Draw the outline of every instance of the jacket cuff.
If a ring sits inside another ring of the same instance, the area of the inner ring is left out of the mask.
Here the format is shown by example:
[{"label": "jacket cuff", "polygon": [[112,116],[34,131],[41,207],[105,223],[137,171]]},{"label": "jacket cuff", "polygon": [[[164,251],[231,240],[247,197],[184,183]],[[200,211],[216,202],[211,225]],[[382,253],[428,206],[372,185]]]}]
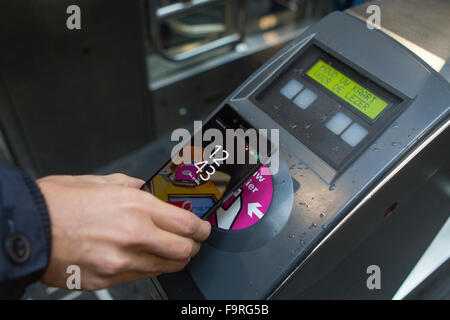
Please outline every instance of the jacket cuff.
[{"label": "jacket cuff", "polygon": [[40,279],[46,270],[50,259],[52,238],[51,231],[51,223],[44,197],[35,181],[23,171],[0,164],[0,298],[17,298],[21,296],[28,285]]},{"label": "jacket cuff", "polygon": [[[52,239],[51,228],[51,223],[49,215],[48,210],[44,197],[35,181],[31,177],[24,173],[24,181],[28,188],[31,196],[35,205],[41,223],[42,229],[44,236],[45,244],[47,255],[47,266],[50,260]],[[46,268],[44,268],[41,273],[38,279],[42,276]]]}]

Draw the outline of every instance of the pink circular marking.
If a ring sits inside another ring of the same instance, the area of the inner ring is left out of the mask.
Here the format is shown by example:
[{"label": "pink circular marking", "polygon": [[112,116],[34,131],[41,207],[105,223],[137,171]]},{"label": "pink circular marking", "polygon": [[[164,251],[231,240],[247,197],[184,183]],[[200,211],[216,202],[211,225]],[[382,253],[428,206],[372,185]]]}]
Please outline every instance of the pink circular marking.
[{"label": "pink circular marking", "polygon": [[[263,171],[268,172],[268,167],[265,164],[246,181],[241,186],[242,191],[235,201],[240,201],[241,206],[236,218],[230,230],[235,230],[247,228],[258,222],[268,210],[272,200],[273,194],[273,183],[271,175],[262,175],[263,168],[267,168]],[[216,217],[214,213],[209,220],[213,225],[216,225]],[[228,201],[224,203],[226,206]]]}]

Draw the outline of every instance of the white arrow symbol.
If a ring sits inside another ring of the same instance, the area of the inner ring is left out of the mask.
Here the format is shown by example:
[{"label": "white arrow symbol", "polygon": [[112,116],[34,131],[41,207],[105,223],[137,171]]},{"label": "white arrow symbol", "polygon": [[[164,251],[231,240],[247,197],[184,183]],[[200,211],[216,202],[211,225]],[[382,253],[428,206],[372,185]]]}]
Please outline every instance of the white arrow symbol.
[{"label": "white arrow symbol", "polygon": [[255,202],[257,203],[249,203],[248,206],[248,215],[252,218],[254,213],[260,220],[264,215],[258,208],[262,206],[259,202]]}]

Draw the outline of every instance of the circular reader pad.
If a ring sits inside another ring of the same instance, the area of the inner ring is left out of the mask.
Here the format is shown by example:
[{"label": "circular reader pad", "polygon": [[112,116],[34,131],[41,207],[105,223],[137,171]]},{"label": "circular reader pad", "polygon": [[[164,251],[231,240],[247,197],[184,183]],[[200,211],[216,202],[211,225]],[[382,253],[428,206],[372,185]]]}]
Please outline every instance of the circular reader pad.
[{"label": "circular reader pad", "polygon": [[236,230],[248,228],[258,222],[262,218],[269,208],[272,201],[273,193],[273,184],[272,177],[269,173],[265,175],[262,173],[270,171],[266,164],[258,170],[234,192],[231,196],[226,199],[221,207],[211,216],[209,220],[212,225],[224,230]]},{"label": "circular reader pad", "polygon": [[237,189],[209,219],[213,227],[211,234],[207,241],[208,244],[219,249],[235,252],[252,250],[261,246],[277,235],[284,226],[290,216],[293,200],[293,189],[292,180],[287,165],[284,160],[280,157],[279,165],[275,168],[264,165]]}]

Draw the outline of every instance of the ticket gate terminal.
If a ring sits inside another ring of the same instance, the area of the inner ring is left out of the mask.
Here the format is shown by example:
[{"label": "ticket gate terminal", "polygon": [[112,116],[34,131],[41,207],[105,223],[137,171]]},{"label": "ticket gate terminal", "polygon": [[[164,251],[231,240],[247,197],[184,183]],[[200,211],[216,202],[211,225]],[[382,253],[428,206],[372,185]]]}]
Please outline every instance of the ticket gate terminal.
[{"label": "ticket gate terminal", "polygon": [[[216,214],[212,233],[200,252],[182,272],[161,276],[153,280],[162,298],[177,299],[250,299],[333,298],[391,298],[428,244],[449,215],[449,162],[450,84],[415,54],[382,31],[368,29],[365,22],[347,13],[337,12],[329,15],[311,27],[263,66],[218,107],[216,111],[228,104],[257,128],[279,129],[280,168],[267,180],[258,182],[258,173],[251,177],[261,190],[259,206],[250,208],[258,199],[247,198],[245,182],[234,198],[239,200]],[[377,265],[382,271],[382,290],[367,289],[367,267]],[[240,226],[234,224],[241,215],[257,219]]]}]

